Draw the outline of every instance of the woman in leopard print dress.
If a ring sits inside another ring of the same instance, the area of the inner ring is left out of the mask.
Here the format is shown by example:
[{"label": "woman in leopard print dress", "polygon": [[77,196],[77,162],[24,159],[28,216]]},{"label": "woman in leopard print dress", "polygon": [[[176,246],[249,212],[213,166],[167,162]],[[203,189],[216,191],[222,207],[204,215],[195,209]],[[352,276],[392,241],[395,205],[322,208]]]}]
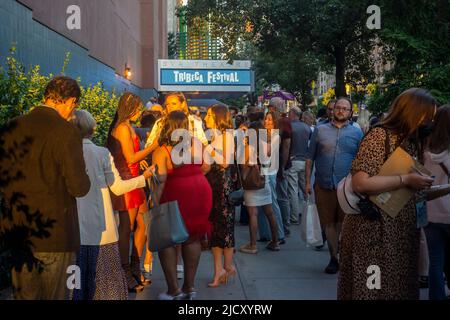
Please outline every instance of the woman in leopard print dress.
[{"label": "woman in leopard print dress", "polygon": [[[379,219],[373,220],[363,214],[346,216],[343,223],[341,239],[340,270],[338,285],[338,299],[347,300],[370,300],[419,299],[418,275],[419,231],[416,226],[415,198],[413,197],[394,219],[382,210]],[[400,144],[413,158],[423,154],[422,146],[424,137],[420,134],[426,126],[432,122],[437,106],[435,99],[425,90],[413,88],[404,92],[395,100],[387,117],[380,126],[371,130],[361,143],[359,151],[352,165],[353,185],[356,192],[367,194],[378,194],[406,187],[418,190],[431,186],[432,179],[413,173],[401,176],[377,176],[385,160]],[[378,266],[380,271],[380,287],[373,289],[369,278],[373,272],[369,266]]]}]

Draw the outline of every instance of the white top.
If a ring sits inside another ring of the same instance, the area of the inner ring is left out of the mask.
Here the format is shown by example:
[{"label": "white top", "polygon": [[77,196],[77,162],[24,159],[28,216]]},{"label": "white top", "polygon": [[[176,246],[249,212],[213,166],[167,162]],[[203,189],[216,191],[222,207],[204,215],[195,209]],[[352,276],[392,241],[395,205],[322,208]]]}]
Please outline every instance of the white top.
[{"label": "white top", "polygon": [[91,184],[90,190],[87,195],[81,198],[77,198],[77,206],[80,230],[80,235],[81,245],[104,245],[116,242],[118,241],[118,233],[111,201],[110,194],[108,188],[116,195],[120,195],[145,186],[145,179],[143,175],[129,180],[122,180],[114,164],[114,160],[108,149],[97,146],[88,139],[83,139],[83,152],[84,158]]},{"label": "white top", "polygon": [[[425,167],[430,171],[432,176],[435,176],[435,181],[434,179],[433,185],[445,185],[450,183],[450,179],[444,171],[440,165],[441,162],[450,172],[450,152],[447,150],[439,154],[434,154],[429,152],[425,152],[424,159]],[[447,195],[431,201],[427,201],[427,208],[428,218],[429,222],[435,223],[450,224],[450,195]]]},{"label": "white top", "polygon": [[[203,127],[202,121],[198,119],[191,115],[188,116],[189,126],[189,130],[193,136],[197,138],[201,141],[203,145],[207,145],[208,141],[204,132]],[[161,118],[156,121],[148,138],[145,147],[150,146],[159,136],[162,129],[163,122],[163,118]]]},{"label": "white top", "polygon": [[[211,144],[207,145],[204,151],[203,159],[206,163],[210,165],[214,163],[221,165],[223,164],[230,165],[235,163],[234,158],[235,142],[233,133],[227,131],[223,134],[216,130],[215,133],[218,134],[211,138]],[[213,130],[207,132],[213,134]],[[224,145],[226,149],[224,153],[224,151]],[[211,155],[214,151],[214,156]]]},{"label": "white top", "polygon": [[[263,163],[262,164],[261,173],[262,175],[271,176],[276,175],[278,171],[279,167],[279,162],[280,140],[280,135],[276,133],[271,141],[271,155],[267,157]],[[268,143],[262,141],[263,148],[264,154],[263,156],[267,155],[268,151]]]}]

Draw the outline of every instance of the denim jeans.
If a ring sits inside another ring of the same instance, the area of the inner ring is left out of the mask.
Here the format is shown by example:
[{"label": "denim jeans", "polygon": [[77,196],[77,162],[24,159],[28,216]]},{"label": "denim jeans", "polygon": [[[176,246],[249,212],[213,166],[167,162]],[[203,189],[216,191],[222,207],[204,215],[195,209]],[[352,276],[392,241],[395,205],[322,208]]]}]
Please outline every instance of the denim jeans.
[{"label": "denim jeans", "polygon": [[283,226],[285,233],[288,231],[288,227],[290,224],[290,206],[288,192],[288,183],[287,176],[286,172],[283,173],[283,177],[281,180],[277,180],[276,187],[278,204],[280,208],[282,220],[283,220]]},{"label": "denim jeans", "polygon": [[[281,216],[281,212],[278,203],[276,191],[276,186],[277,182],[276,179],[276,175],[266,176],[266,179],[269,179],[269,184],[271,192],[272,198],[272,205],[274,216],[278,226],[278,236],[279,240],[285,239],[285,235],[283,227],[283,221]],[[261,206],[258,209],[258,229],[259,237],[261,238],[272,239],[268,221]]]},{"label": "denim jeans", "polygon": [[445,256],[446,246],[450,237],[450,224],[429,223],[424,229],[426,235],[429,255],[429,300],[446,300],[447,298],[445,289],[444,270]]}]

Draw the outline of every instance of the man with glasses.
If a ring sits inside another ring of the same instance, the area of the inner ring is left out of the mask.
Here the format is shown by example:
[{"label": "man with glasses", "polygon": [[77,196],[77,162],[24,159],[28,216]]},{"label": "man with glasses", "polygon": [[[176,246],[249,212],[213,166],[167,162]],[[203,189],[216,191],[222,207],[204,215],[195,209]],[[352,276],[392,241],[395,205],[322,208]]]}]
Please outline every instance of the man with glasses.
[{"label": "man with glasses", "polygon": [[363,135],[361,130],[351,125],[350,120],[352,117],[352,102],[347,98],[339,98],[336,102],[332,111],[332,120],[329,122],[317,127],[312,136],[307,155],[306,168],[306,181],[305,188],[307,193],[311,195],[311,171],[314,161],[316,170],[316,177],[314,188],[316,198],[316,202],[322,227],[325,231],[328,243],[330,255],[330,261],[325,270],[326,273],[333,274],[337,273],[339,269],[338,256],[338,242],[341,225],[344,217],[344,214],[338,203],[336,190],[339,182],[348,175],[353,160],[357,153]]}]

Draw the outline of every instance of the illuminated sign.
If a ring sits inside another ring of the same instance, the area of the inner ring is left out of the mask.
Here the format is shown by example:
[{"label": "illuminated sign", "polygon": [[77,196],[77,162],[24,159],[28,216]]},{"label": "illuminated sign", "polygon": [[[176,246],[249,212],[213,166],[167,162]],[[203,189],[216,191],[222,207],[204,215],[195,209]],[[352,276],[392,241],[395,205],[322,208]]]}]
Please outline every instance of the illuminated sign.
[{"label": "illuminated sign", "polygon": [[204,91],[249,92],[253,91],[254,85],[254,77],[250,61],[236,61],[232,64],[228,64],[226,61],[204,60],[158,60],[158,91],[182,91],[186,92],[193,91]]},{"label": "illuminated sign", "polygon": [[240,86],[251,86],[251,70],[206,70],[184,69],[161,69],[161,85],[204,85],[221,86],[225,85]]}]

